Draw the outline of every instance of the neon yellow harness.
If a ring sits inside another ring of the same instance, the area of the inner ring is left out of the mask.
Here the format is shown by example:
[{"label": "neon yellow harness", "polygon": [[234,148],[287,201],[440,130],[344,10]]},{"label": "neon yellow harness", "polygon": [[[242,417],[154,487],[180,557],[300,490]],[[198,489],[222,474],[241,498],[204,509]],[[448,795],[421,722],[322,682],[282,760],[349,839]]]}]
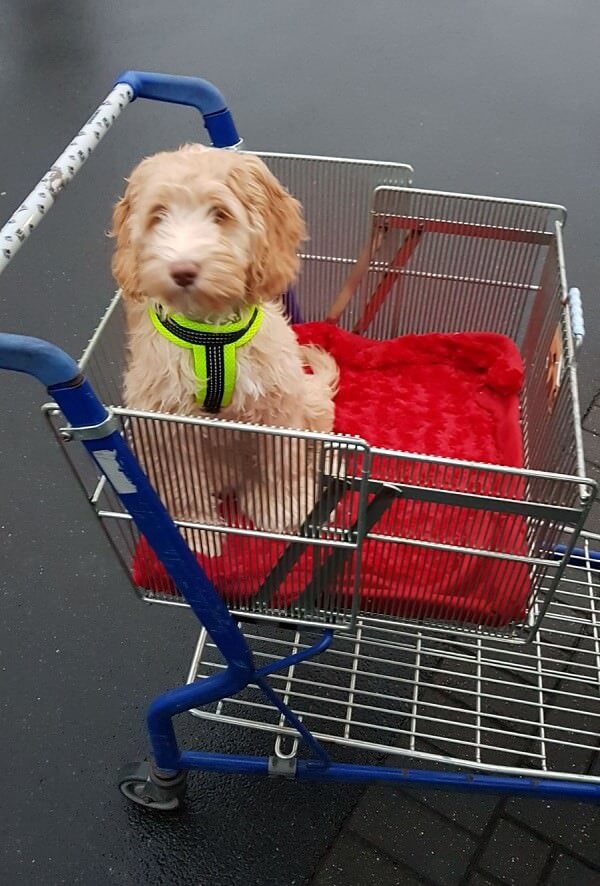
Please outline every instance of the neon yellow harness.
[{"label": "neon yellow harness", "polygon": [[261,325],[263,317],[263,308],[258,306],[249,308],[244,312],[239,320],[221,325],[214,325],[196,322],[180,314],[163,315],[161,307],[149,308],[149,316],[156,330],[164,337],[174,344],[192,351],[194,369],[198,387],[195,400],[207,411],[216,412],[230,404],[233,394],[236,377],[236,350],[254,337]]}]

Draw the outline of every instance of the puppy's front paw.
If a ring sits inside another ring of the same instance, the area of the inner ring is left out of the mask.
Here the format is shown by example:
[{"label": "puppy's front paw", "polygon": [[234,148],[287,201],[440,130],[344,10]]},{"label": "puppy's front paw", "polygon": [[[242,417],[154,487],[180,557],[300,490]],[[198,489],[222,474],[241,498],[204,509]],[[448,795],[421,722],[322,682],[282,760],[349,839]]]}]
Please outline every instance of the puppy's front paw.
[{"label": "puppy's front paw", "polygon": [[210,558],[220,557],[223,549],[223,541],[221,533],[214,531],[185,528],[182,531],[188,545],[193,552],[201,554]]},{"label": "puppy's front paw", "polygon": [[307,515],[304,509],[297,500],[281,500],[275,501],[271,500],[260,511],[253,520],[255,527],[264,531],[276,533],[296,534]]},{"label": "puppy's front paw", "polygon": [[200,548],[199,552],[210,558],[216,558],[222,556],[223,542],[221,534],[217,532],[204,531],[200,533]]}]

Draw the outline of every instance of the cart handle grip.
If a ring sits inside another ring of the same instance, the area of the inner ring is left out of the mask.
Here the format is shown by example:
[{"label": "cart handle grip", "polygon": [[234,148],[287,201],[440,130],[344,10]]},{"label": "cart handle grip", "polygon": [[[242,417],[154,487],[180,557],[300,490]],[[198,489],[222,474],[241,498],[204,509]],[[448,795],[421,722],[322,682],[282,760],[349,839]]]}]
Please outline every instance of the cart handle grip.
[{"label": "cart handle grip", "polygon": [[242,143],[221,93],[209,82],[196,78],[128,71],[120,76],[108,96],[98,107],[46,173],[0,230],[0,274],[4,270],[54,204],[58,196],[72,180],[126,107],[137,97],[142,97],[193,106],[200,111],[214,146],[224,148],[237,148]]},{"label": "cart handle grip", "polygon": [[5,333],[0,333],[0,369],[10,370],[25,373],[37,379],[47,388],[57,385],[67,384],[80,377],[80,372],[77,362],[58,347],[41,339],[27,336]]},{"label": "cart handle grip", "polygon": [[583,342],[585,335],[585,327],[581,293],[578,288],[572,287],[568,292],[568,302],[570,314],[571,327],[571,331],[576,348],[579,347]]},{"label": "cart handle grip", "polygon": [[202,116],[213,146],[220,148],[235,148],[240,146],[242,142],[234,123],[233,118],[220,91],[210,82],[199,78],[129,70],[119,75],[114,85],[125,84],[131,88],[135,98],[143,98],[172,103],[191,106],[197,109]]}]

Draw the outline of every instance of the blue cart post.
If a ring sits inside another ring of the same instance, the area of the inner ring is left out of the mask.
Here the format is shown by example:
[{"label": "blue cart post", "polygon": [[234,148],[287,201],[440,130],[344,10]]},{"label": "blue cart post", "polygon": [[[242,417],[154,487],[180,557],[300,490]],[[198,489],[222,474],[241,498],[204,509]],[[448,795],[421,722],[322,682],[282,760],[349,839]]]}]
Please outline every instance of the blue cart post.
[{"label": "blue cart post", "polygon": [[249,648],[228,609],[199,565],[123,439],[111,414],[100,402],[72,359],[58,348],[39,339],[0,333],[0,368],[30,374],[45,386],[71,426],[65,431],[74,439],[80,440],[105,476],[199,620],[206,628],[227,663],[226,670],[199,683],[186,685],[166,693],[154,700],[148,712],[148,729],[156,766],[136,768],[122,776],[123,789],[134,801],[160,808],[173,808],[177,803],[183,786],[182,769],[207,768],[231,772],[255,771],[255,766],[242,757],[222,758],[218,766],[202,754],[180,755],[171,721],[175,715],[232,695],[252,682],[256,683],[302,737],[324,768],[329,762],[327,755],[289,708],[278,697],[265,681],[268,674],[327,649],[332,633],[326,630],[323,638],[312,650],[256,670]]},{"label": "blue cart post", "polygon": [[[226,666],[158,696],[149,706],[147,724],[153,760],[125,767],[118,780],[122,793],[135,804],[158,810],[178,809],[184,795],[188,770],[280,776],[302,780],[365,782],[386,781],[410,787],[562,797],[599,802],[600,778],[550,771],[543,752],[539,769],[496,765],[481,758],[480,735],[486,728],[499,735],[509,718],[492,712],[488,724],[480,710],[476,709],[477,757],[469,760],[419,751],[415,746],[416,729],[411,734],[411,744],[402,751],[404,757],[446,763],[442,771],[401,767],[396,768],[332,762],[321,742],[329,738],[289,704],[287,688],[280,696],[271,685],[270,678],[286,671],[285,682],[296,667],[340,654],[351,660],[348,706],[352,708],[360,665],[360,632],[373,628],[374,673],[386,681],[385,667],[417,637],[415,674],[423,667],[422,656],[436,657],[444,641],[438,626],[429,638],[409,625],[396,646],[390,639],[389,621],[382,627],[361,623],[356,633],[338,632],[321,621],[319,638],[309,643],[281,643],[288,652],[259,662],[229,609],[205,573],[120,433],[123,410],[110,411],[103,405],[75,361],[57,347],[39,339],[0,333],[0,368],[28,374],[43,384],[67,421],[64,436],[83,445],[222,656]],[[138,97],[190,106],[200,112],[214,147],[237,149],[243,144],[221,93],[211,84],[201,79],[128,71],[118,77],[111,92],[0,232],[0,272],[10,261],[128,104]],[[240,695],[247,686],[257,686],[264,701],[282,720],[275,730],[301,740],[307,755],[246,756],[179,749],[173,727],[173,717]],[[549,550],[563,569],[569,563],[576,574],[571,602],[558,605],[580,607],[581,586],[588,592],[594,643],[598,643],[600,602],[594,595],[594,573],[599,568],[600,554],[575,544],[575,535]],[[454,662],[478,669],[470,694],[477,695],[483,669],[489,666],[493,682],[503,654],[493,645],[487,662],[481,649],[482,636],[475,636],[476,654],[463,651],[467,636],[454,633],[448,646]],[[553,727],[559,736],[568,733],[568,727],[546,723],[544,705],[537,700],[545,691],[541,677],[535,686],[536,700],[529,705],[540,714],[542,745]],[[566,340],[579,342],[584,337],[580,300],[571,297],[572,326],[566,313]],[[390,695],[369,690],[363,708],[387,717]],[[291,322],[302,322],[301,308],[291,290],[284,295],[284,307]],[[419,703],[415,694],[411,701],[401,697],[400,716],[416,721]],[[341,162],[345,178],[351,161],[304,157],[312,171],[316,162]],[[509,240],[525,240],[530,232],[512,228],[502,234]],[[301,553],[290,544],[281,559],[295,564]],[[524,673],[540,675],[542,657],[538,648],[537,671],[526,662]],[[444,218],[427,222],[445,233],[450,223]],[[337,565],[357,550],[349,542]],[[548,712],[564,714],[566,708],[552,702]],[[535,204],[534,211],[553,212],[557,207]],[[424,637],[431,643],[434,652],[420,649]],[[369,176],[379,164],[365,160]],[[366,741],[363,746],[381,753],[381,747]],[[453,222],[462,237],[468,225]],[[582,734],[589,743],[591,734],[586,723]],[[280,560],[268,578],[277,579]],[[409,681],[394,676],[390,685]],[[350,260],[340,255],[336,268]],[[338,674],[345,669],[334,664],[331,669]],[[537,239],[551,236],[544,231],[536,234]],[[351,653],[338,651],[344,642]],[[597,647],[589,656],[597,663]],[[311,170],[311,195],[315,191]],[[518,696],[527,689],[523,681]],[[330,566],[320,566],[324,575]]]}]

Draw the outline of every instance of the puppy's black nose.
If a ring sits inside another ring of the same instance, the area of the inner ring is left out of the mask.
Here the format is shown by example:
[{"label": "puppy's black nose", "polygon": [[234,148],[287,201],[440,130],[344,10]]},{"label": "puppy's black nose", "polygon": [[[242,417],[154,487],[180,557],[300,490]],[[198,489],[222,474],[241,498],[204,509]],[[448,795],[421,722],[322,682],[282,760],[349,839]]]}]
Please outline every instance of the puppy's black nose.
[{"label": "puppy's black nose", "polygon": [[198,272],[198,268],[196,264],[192,262],[175,262],[170,265],[170,274],[175,283],[180,287],[184,288],[192,284],[196,279]]}]

